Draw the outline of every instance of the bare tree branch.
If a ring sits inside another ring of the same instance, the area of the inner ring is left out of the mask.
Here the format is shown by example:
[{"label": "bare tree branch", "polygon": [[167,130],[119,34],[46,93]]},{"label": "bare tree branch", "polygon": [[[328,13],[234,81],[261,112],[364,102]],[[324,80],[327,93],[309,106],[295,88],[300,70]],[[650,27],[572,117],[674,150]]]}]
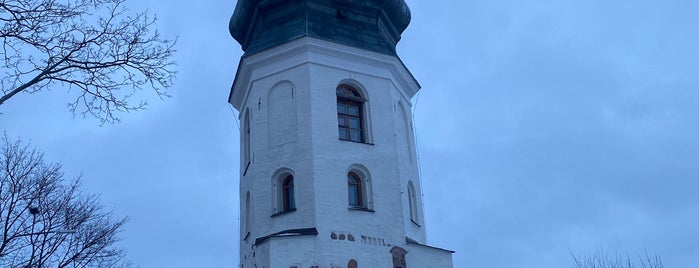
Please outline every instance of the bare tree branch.
[{"label": "bare tree branch", "polygon": [[16,141],[11,141],[5,136],[2,140],[0,155],[0,267],[125,267],[129,265],[124,259],[124,251],[113,246],[118,240],[119,233],[127,219],[115,219],[110,212],[105,212],[97,196],[82,194],[78,179],[69,182],[65,180],[59,164],[48,164],[44,162],[42,154]]},{"label": "bare tree branch", "polygon": [[643,255],[638,255],[638,261],[635,261],[628,253],[624,256],[617,254],[611,256],[609,252],[602,248],[598,248],[593,254],[583,255],[577,255],[570,251],[569,251],[574,262],[575,268],[663,268],[664,266],[659,255],[655,254],[651,255],[646,250]]},{"label": "bare tree branch", "polygon": [[0,87],[1,92],[0,105],[20,92],[33,93],[61,86],[79,91],[73,101],[68,104],[69,110],[75,114],[95,116],[102,124],[118,122],[117,112],[126,112],[144,109],[147,103],[144,99],[133,101],[136,93],[149,88],[161,99],[168,97],[167,90],[171,85],[175,75],[173,58],[175,41],[161,38],[155,27],[156,18],[145,12],[130,14],[123,5],[124,0],[0,0],[0,37],[2,44],[0,51],[1,72]]}]

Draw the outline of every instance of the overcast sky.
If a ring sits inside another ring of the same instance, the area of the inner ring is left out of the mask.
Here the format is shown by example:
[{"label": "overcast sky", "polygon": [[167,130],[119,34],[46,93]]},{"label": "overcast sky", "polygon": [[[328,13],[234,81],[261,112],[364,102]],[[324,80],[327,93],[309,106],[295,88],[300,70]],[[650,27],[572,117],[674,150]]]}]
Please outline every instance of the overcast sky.
[{"label": "overcast sky", "polygon": [[[423,87],[413,102],[429,244],[454,250],[454,267],[573,267],[569,251],[584,254],[602,247],[613,252],[636,254],[646,250],[660,254],[667,267],[695,267],[699,260],[699,28],[699,1],[600,1],[408,0],[413,19],[397,48],[399,55]],[[64,90],[18,95],[1,106],[0,127],[11,137],[20,137],[45,152],[48,160],[62,162],[67,176],[83,175],[84,191],[101,194],[105,206],[130,219],[121,241],[133,262],[142,267],[235,267],[238,263],[238,201],[239,151],[237,113],[226,102],[242,50],[228,33],[228,22],[236,1],[202,1],[166,0],[130,1],[126,3],[134,10],[147,9],[159,15],[158,27],[164,36],[179,36],[177,59],[179,75],[168,101],[153,100],[147,111],[121,115],[121,124],[101,126],[93,119],[73,118],[64,105],[72,99]]]}]

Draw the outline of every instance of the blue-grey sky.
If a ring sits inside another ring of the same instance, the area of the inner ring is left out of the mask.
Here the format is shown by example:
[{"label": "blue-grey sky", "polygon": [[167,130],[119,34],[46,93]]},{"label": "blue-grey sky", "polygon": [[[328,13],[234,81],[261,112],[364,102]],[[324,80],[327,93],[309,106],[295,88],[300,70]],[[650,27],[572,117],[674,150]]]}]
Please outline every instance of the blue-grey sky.
[{"label": "blue-grey sky", "polygon": [[[573,267],[569,252],[588,253],[600,247],[623,253],[658,252],[668,267],[692,267],[699,263],[699,32],[699,1],[601,1],[407,0],[414,17],[398,46],[399,55],[424,88],[413,101],[429,244],[454,250],[455,267]],[[62,162],[67,176],[83,175],[85,192],[100,193],[105,206],[130,219],[121,243],[134,263],[142,267],[235,267],[238,262],[238,198],[239,151],[237,115],[226,102],[242,50],[226,31],[236,1],[127,1],[132,10],[147,9],[158,14],[161,34],[179,38],[177,58],[179,75],[168,101],[151,100],[149,110],[121,115],[122,124],[100,126],[96,120],[73,118],[64,105],[72,99],[64,90],[18,95],[1,106],[0,127],[12,137],[20,136],[45,152],[47,159]]]}]

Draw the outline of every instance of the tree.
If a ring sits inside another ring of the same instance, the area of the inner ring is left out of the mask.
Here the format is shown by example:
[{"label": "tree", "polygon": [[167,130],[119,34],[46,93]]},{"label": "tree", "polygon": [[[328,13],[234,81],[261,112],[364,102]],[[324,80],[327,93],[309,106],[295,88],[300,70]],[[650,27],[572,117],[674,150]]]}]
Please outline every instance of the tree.
[{"label": "tree", "polygon": [[78,179],[68,181],[64,179],[60,164],[44,162],[42,154],[18,141],[11,141],[5,136],[2,140],[0,159],[0,267],[124,267],[129,265],[124,258],[125,252],[114,245],[125,222],[125,218],[115,219],[111,212],[105,212],[96,195],[86,195],[81,192]]},{"label": "tree", "polygon": [[133,101],[134,94],[146,88],[151,88],[160,99],[168,97],[167,90],[175,76],[173,58],[175,41],[163,39],[154,28],[155,18],[144,11],[131,16],[123,6],[124,0],[1,0],[0,5],[0,36],[3,45],[0,50],[1,72],[0,88],[3,94],[0,98],[0,105],[20,92],[34,93],[62,86],[75,93],[75,99],[67,104],[71,113],[95,116],[102,124],[119,121],[114,112],[125,112],[144,109],[147,104],[144,100]]},{"label": "tree", "polygon": [[643,255],[639,255],[635,258],[630,257],[627,253],[625,257],[619,254],[611,255],[605,250],[600,248],[592,254],[582,256],[571,253],[573,259],[575,264],[575,268],[663,268],[664,266],[659,255],[655,254],[651,255],[647,251]]}]

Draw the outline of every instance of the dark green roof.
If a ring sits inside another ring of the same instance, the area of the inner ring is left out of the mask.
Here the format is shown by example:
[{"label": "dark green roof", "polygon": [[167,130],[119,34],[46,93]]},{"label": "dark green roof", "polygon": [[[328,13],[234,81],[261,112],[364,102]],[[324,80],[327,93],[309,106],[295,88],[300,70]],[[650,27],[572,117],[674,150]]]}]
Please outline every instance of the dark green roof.
[{"label": "dark green roof", "polygon": [[229,30],[231,34],[241,45],[246,54],[253,54],[272,47],[283,44],[295,39],[307,36],[386,54],[396,55],[395,48],[401,34],[410,23],[410,12],[404,0],[239,0],[229,25]]}]

